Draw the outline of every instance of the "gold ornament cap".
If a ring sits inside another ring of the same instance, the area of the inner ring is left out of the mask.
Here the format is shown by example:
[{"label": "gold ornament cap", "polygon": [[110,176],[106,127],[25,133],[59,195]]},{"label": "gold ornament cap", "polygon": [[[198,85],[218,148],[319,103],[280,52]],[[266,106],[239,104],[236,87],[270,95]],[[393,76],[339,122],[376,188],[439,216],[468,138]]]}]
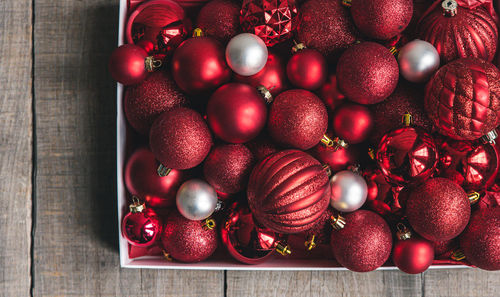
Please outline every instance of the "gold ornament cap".
[{"label": "gold ornament cap", "polygon": [[216,223],[214,219],[211,216],[203,221],[202,226],[204,230],[212,230],[216,227]]},{"label": "gold ornament cap", "polygon": [[153,72],[155,71],[162,66],[162,61],[154,58],[153,56],[147,56],[145,60],[145,69],[149,72]]},{"label": "gold ornament cap", "polygon": [[442,9],[443,11],[443,15],[447,16],[448,17],[452,17],[456,15],[457,14],[458,6],[457,2],[454,0],[444,0],[441,4]]},{"label": "gold ornament cap", "polygon": [[273,101],[273,97],[269,89],[268,89],[264,86],[263,85],[259,85],[257,88],[257,90],[261,95],[266,103],[267,104],[271,104]]},{"label": "gold ornament cap", "polygon": [[168,168],[162,164],[160,164],[157,169],[157,172],[158,176],[163,177],[167,176],[171,171],[171,168]]},{"label": "gold ornament cap", "polygon": [[349,146],[349,144],[344,140],[338,137],[335,137],[332,139],[328,136],[326,134],[322,136],[321,142],[322,144],[327,147],[331,147],[335,149],[333,150],[337,150],[341,148],[348,148]]},{"label": "gold ornament cap", "polygon": [[412,234],[412,233],[409,228],[407,228],[404,224],[400,223],[398,223],[396,227],[397,229],[396,235],[399,240],[407,240],[411,238]]},{"label": "gold ornament cap", "polygon": [[343,6],[347,7],[351,7],[351,4],[352,0],[342,0],[341,2]]},{"label": "gold ornament cap", "polygon": [[402,117],[402,122],[405,127],[408,127],[412,125],[413,121],[412,115],[408,112],[406,112]]},{"label": "gold ornament cap", "polygon": [[465,259],[466,257],[462,250],[457,249],[457,250],[452,251],[450,258],[455,261],[460,261]]},{"label": "gold ornament cap", "polygon": [[193,30],[193,34],[192,37],[203,37],[204,35],[204,34],[201,28],[196,28]]},{"label": "gold ornament cap", "polygon": [[339,214],[335,215],[337,216],[333,215],[330,218],[330,223],[332,226],[334,230],[340,230],[344,228],[346,224],[346,221],[344,217]]},{"label": "gold ornament cap", "polygon": [[312,235],[304,242],[306,243],[304,243],[307,250],[308,251],[310,251],[316,247],[315,239],[316,235],[312,234],[314,235]]},{"label": "gold ornament cap", "polygon": [[308,48],[304,45],[306,44],[300,43],[296,43],[294,40],[294,46],[292,47],[292,51],[293,53],[297,53],[299,51]]},{"label": "gold ornament cap", "polygon": [[143,211],[146,207],[144,203],[141,203],[139,198],[136,196],[134,196],[132,197],[133,203],[129,205],[129,209],[131,213],[139,213]]},{"label": "gold ornament cap", "polygon": [[281,242],[277,242],[275,246],[275,250],[280,254],[283,256],[286,256],[291,254],[291,250],[289,246]]},{"label": "gold ornament cap", "polygon": [[467,194],[469,201],[470,205],[474,205],[475,204],[479,201],[480,197],[480,193],[476,192],[477,191],[472,191]]},{"label": "gold ornament cap", "polygon": [[496,130],[492,130],[487,133],[480,138],[482,142],[486,144],[487,143],[494,145],[496,140],[498,136],[498,134]]}]

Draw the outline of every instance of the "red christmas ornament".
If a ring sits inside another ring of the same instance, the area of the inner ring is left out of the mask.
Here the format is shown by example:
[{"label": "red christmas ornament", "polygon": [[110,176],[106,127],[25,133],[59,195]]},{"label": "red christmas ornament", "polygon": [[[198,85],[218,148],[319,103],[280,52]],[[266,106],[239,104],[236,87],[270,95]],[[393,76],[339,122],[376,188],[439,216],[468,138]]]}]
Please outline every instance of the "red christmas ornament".
[{"label": "red christmas ornament", "polygon": [[450,253],[455,249],[457,248],[457,242],[456,238],[451,240],[434,242],[434,253],[437,259],[439,256],[443,256]]},{"label": "red christmas ornament", "polygon": [[304,237],[306,240],[304,244],[307,250],[311,250],[317,246],[318,244],[322,245],[326,245],[330,244],[331,235],[332,229],[332,216],[337,215],[336,211],[332,208],[328,207],[323,213],[315,225],[313,225],[310,229],[303,232]]},{"label": "red christmas ornament", "polygon": [[[176,211],[167,216],[161,237],[163,247],[166,253],[174,259],[182,262],[191,263],[203,261],[213,254],[217,247],[217,233],[213,226],[215,222],[211,219],[200,221],[195,221],[187,219]],[[211,220],[210,222],[206,220]]]},{"label": "red christmas ornament", "polygon": [[417,31],[420,38],[434,45],[440,55],[441,63],[444,64],[459,58],[474,57],[480,58],[491,62],[494,58],[497,46],[498,36],[498,30],[495,21],[487,10],[483,7],[478,7],[474,9],[469,9],[458,6],[456,0],[447,0],[435,6],[434,10],[428,12],[423,16],[418,25]]},{"label": "red christmas ornament", "polygon": [[388,49],[379,44],[372,42],[362,42],[347,49],[341,56],[337,65],[337,76],[339,89],[346,97],[355,102],[362,104],[373,104],[378,103],[386,99],[396,88],[399,78],[399,67],[395,58]]},{"label": "red christmas ornament", "polygon": [[257,221],[267,228],[279,233],[298,233],[311,228],[319,219],[328,206],[330,198],[329,180],[326,172],[318,161],[307,154],[297,150],[286,150],[274,154],[261,161],[254,169],[251,174],[247,190],[249,206]]},{"label": "red christmas ornament", "polygon": [[494,65],[483,60],[475,58],[462,58],[454,61],[440,68],[426,86],[425,105],[428,116],[434,123],[439,133],[457,140],[475,140],[495,129],[498,124],[498,117],[500,113],[500,73]]},{"label": "red christmas ornament", "polygon": [[296,48],[297,48],[296,52],[289,60],[287,66],[287,76],[292,85],[302,89],[313,90],[317,89],[323,85],[327,77],[328,68],[326,60],[317,50],[304,48],[305,49],[300,49],[297,44]]},{"label": "red christmas ornament", "polygon": [[174,1],[178,2],[181,7],[188,10],[192,10],[196,8],[199,8],[211,0],[176,0]]},{"label": "red christmas ornament", "polygon": [[[322,144],[318,144],[307,152],[311,153],[310,154],[321,162],[329,166],[332,172],[336,172],[345,169],[349,166],[359,162],[360,153],[358,148],[350,145],[346,148],[340,148],[328,147]],[[332,133],[327,133],[328,138],[332,138]]]},{"label": "red christmas ornament", "polygon": [[144,204],[141,204],[137,198],[134,198],[134,203],[130,205],[130,211],[122,220],[122,234],[129,243],[134,246],[145,247],[153,245],[160,235],[161,231],[161,223],[159,217],[152,209],[146,208]]},{"label": "red christmas ornament", "polygon": [[338,90],[337,83],[337,78],[335,74],[331,74],[327,79],[326,83],[320,88],[318,92],[319,96],[323,101],[327,107],[329,112],[331,112],[335,110],[337,106],[344,102],[345,96]]},{"label": "red christmas ornament", "polygon": [[158,118],[160,114],[173,108],[187,105],[188,100],[176,85],[170,75],[163,71],[157,71],[148,76],[144,81],[136,85],[127,88],[125,92],[124,103],[124,111],[128,121],[135,130],[144,135],[148,134],[151,126],[156,118]]},{"label": "red christmas ornament", "polygon": [[263,98],[256,89],[248,85],[239,83],[230,83],[222,86],[213,93],[208,102],[207,109],[207,120],[210,127],[216,136],[227,142],[234,143],[244,143],[256,137],[264,127],[267,119],[267,107]]},{"label": "red christmas ornament", "polygon": [[469,262],[478,267],[485,270],[500,270],[500,208],[498,207],[480,210],[474,213],[467,227],[460,237],[460,246]]},{"label": "red christmas ornament", "polygon": [[426,271],[432,263],[434,259],[434,248],[433,243],[420,237],[413,236],[410,238],[397,240],[394,246],[392,257],[393,262],[400,270],[410,274],[417,274]]},{"label": "red christmas ornament", "polygon": [[188,108],[180,107],[164,113],[154,122],[150,132],[150,147],[157,160],[165,167],[175,169],[188,169],[199,165],[205,158],[208,154],[212,145],[212,138],[209,129],[200,114]]},{"label": "red christmas ornament", "polygon": [[109,63],[109,70],[112,77],[118,82],[124,85],[133,85],[142,82],[146,77],[148,72],[152,72],[158,65],[156,61],[154,61],[152,57],[148,57],[148,55],[142,47],[131,44],[126,44],[115,49],[111,55]]},{"label": "red christmas ornament", "polygon": [[197,27],[203,30],[206,35],[214,37],[221,42],[226,43],[239,32],[240,28],[239,15],[240,17],[240,6],[231,0],[213,0],[204,5],[199,13],[197,19]]},{"label": "red christmas ornament", "polygon": [[364,106],[356,104],[344,104],[336,109],[332,118],[332,125],[335,135],[346,141],[348,144],[357,144],[363,142],[369,135],[373,127],[373,119],[370,110]]},{"label": "red christmas ornament", "polygon": [[459,235],[465,228],[469,220],[471,211],[469,201],[467,195],[463,189],[450,180],[443,178],[433,178],[428,180],[419,186],[414,188],[406,203],[406,215],[411,226],[418,234],[427,239],[433,241],[443,241],[451,239]]},{"label": "red christmas ornament", "polygon": [[260,161],[264,159],[268,156],[279,151],[280,150],[276,144],[271,141],[270,137],[265,133],[263,133],[256,138],[251,141],[245,144],[250,150],[255,157],[256,161]]},{"label": "red christmas ornament", "polygon": [[373,212],[366,210],[359,210],[345,215],[345,225],[344,229],[332,231],[330,244],[334,255],[337,261],[343,266],[350,270],[358,272],[366,272],[374,270],[381,266],[386,262],[390,255],[392,246],[392,234],[388,225],[382,217]]},{"label": "red christmas ornament", "polygon": [[391,208],[390,204],[393,196],[392,186],[386,181],[385,177],[379,169],[373,169],[371,170],[366,170],[363,172],[363,176],[365,179],[367,184],[368,190],[367,200],[366,204],[368,208],[377,213],[383,216],[385,216],[391,213]]},{"label": "red christmas ornament", "polygon": [[328,117],[325,105],[317,96],[310,92],[305,90],[296,89],[286,91],[277,96],[271,106],[267,125],[270,136],[278,143],[288,147],[295,147],[304,150],[310,149],[320,142],[328,126]]},{"label": "red christmas ornament", "polygon": [[243,0],[240,20],[242,28],[244,32],[252,33],[258,36],[265,42],[268,47],[272,47],[274,45],[290,38],[297,25],[297,9],[293,0]]},{"label": "red christmas ornament", "polygon": [[230,80],[231,72],[226,62],[224,50],[223,46],[215,39],[211,37],[193,37],[185,41],[175,50],[172,61],[172,73],[175,81],[181,89],[190,94],[199,94],[216,89],[217,87]]}]

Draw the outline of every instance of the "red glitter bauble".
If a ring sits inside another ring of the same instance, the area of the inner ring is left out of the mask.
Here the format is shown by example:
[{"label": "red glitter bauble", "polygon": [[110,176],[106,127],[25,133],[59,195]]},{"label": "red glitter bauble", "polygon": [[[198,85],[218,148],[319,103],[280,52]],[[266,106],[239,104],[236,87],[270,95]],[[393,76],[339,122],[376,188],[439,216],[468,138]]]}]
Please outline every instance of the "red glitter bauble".
[{"label": "red glitter bauble", "polygon": [[457,239],[454,239],[450,240],[434,242],[434,253],[436,257],[444,255],[452,252],[452,251],[458,247]]},{"label": "red glitter bauble", "polygon": [[118,82],[124,85],[133,85],[142,82],[146,77],[148,72],[145,66],[145,61],[148,55],[142,47],[131,44],[126,44],[115,49],[111,55],[109,62],[109,70],[112,77]]},{"label": "red glitter bauble", "polygon": [[288,147],[293,147],[305,150],[310,149],[320,142],[328,126],[328,116],[326,108],[322,101],[314,94],[305,90],[296,89],[286,91],[277,96],[271,106],[267,125],[270,136],[278,143]]},{"label": "red glitter bauble", "polygon": [[336,109],[332,117],[332,125],[335,136],[339,137],[350,144],[357,144],[363,142],[369,135],[373,127],[373,119],[370,110],[364,106],[356,104],[344,104]]},{"label": "red glitter bauble", "polygon": [[412,238],[405,240],[399,240],[395,243],[392,258],[395,265],[401,270],[410,274],[417,274],[426,271],[432,263],[434,259],[434,248],[433,243],[425,239],[414,236]]},{"label": "red glitter bauble", "polygon": [[153,245],[160,235],[161,231],[161,223],[157,214],[151,209],[148,208],[141,211],[133,212],[132,211],[125,215],[122,221],[122,234],[129,243],[134,246],[145,247]]},{"label": "red glitter bauble", "polygon": [[248,184],[247,193],[249,205],[257,221],[267,228],[279,233],[298,233],[311,228],[319,219],[328,206],[330,198],[329,180],[326,172],[318,161],[304,152],[296,150],[286,150],[274,154],[261,161],[253,170]]},{"label": "red glitter bauble", "polygon": [[406,203],[406,215],[411,226],[418,234],[427,239],[433,241],[443,241],[451,239],[459,235],[465,228],[469,220],[471,210],[469,201],[467,195],[463,189],[453,182],[445,178],[433,178],[428,180],[419,186],[414,188]]},{"label": "red glitter bauble", "polygon": [[290,38],[297,25],[297,9],[293,0],[243,0],[242,4],[240,21],[244,32],[252,33],[258,36],[270,47],[274,45]]},{"label": "red glitter bauble", "polygon": [[364,0],[352,0],[350,11],[355,24],[360,31],[369,37],[382,40],[387,40],[401,33],[409,24],[413,13],[413,0],[384,0],[380,1]]},{"label": "red glitter bauble", "polygon": [[230,83],[222,86],[213,93],[208,102],[206,111],[207,115],[207,121],[211,129],[217,137],[227,142],[234,143],[244,143],[256,137],[264,127],[267,119],[267,107],[263,98],[259,92],[253,87],[249,85],[240,83]]},{"label": "red glitter bauble", "polygon": [[392,234],[388,225],[382,217],[375,213],[367,210],[359,210],[344,215],[346,224],[343,229],[331,232],[331,247],[336,260],[343,266],[350,270],[358,272],[366,272],[374,270],[381,266],[386,262],[390,255],[392,246]]},{"label": "red glitter bauble", "polygon": [[175,51],[171,62],[172,66],[172,73],[175,81],[181,89],[190,94],[199,94],[216,89],[217,87],[230,80],[231,72],[226,62],[224,48],[217,40],[211,37],[193,37],[183,42]]},{"label": "red glitter bauble", "polygon": [[469,262],[478,267],[485,270],[500,270],[500,207],[482,209],[474,213],[467,227],[460,237],[460,246]]},{"label": "red glitter bauble", "polygon": [[339,90],[337,84],[337,78],[335,74],[331,74],[327,79],[325,83],[318,91],[319,96],[323,101],[327,107],[329,112],[331,112],[335,110],[337,106],[344,102],[345,97]]},{"label": "red glitter bauble", "polygon": [[205,178],[208,183],[213,186],[216,191],[226,194],[233,194],[241,191],[246,187],[250,173],[254,164],[254,159],[252,154],[248,148],[241,144],[229,144],[214,147],[205,160],[203,169]]},{"label": "red glitter bauble", "polygon": [[264,159],[270,155],[279,151],[280,149],[270,138],[267,133],[263,133],[256,138],[251,141],[245,144],[250,150],[255,157],[256,161],[260,161]]},{"label": "red glitter bauble", "polygon": [[150,147],[157,160],[163,165],[168,168],[177,169],[188,169],[199,165],[205,158],[208,154],[212,145],[212,138],[209,129],[200,114],[193,110],[186,108],[180,107],[164,113],[154,122],[150,132]]},{"label": "red glitter bauble", "polygon": [[425,103],[425,108],[429,117],[434,123],[439,133],[457,140],[474,140],[497,128],[500,111],[500,72],[493,64],[477,58],[463,58],[454,61],[440,68],[426,86]]},{"label": "red glitter bauble", "polygon": [[143,82],[126,89],[124,99],[124,111],[128,121],[135,130],[142,134],[147,135],[155,119],[162,113],[176,107],[184,106],[188,103],[188,99],[180,90],[174,82],[170,75],[163,71],[157,71],[148,76]]},{"label": "red glitter bauble", "polygon": [[212,36],[221,42],[226,43],[239,32],[240,28],[239,15],[240,17],[240,8],[238,4],[231,0],[213,0],[204,5],[199,13],[197,19],[197,27],[201,29],[208,36]]},{"label": "red glitter bauble", "polygon": [[210,1],[211,0],[175,0],[175,2],[179,3],[179,5],[183,8],[187,10],[194,9],[198,8],[202,6],[206,3]]},{"label": "red glitter bauble", "polygon": [[217,247],[218,243],[216,229],[210,229],[205,226],[203,221],[199,221],[189,220],[176,211],[169,214],[166,219],[161,237],[164,250],[174,259],[183,262],[191,263],[203,261],[213,254]]},{"label": "red glitter bauble", "polygon": [[[346,148],[341,148],[337,149],[333,147],[328,147],[320,143],[307,152],[316,158],[321,162],[329,166],[332,171],[335,172],[345,169],[349,166],[359,162],[360,153],[359,149],[355,146],[350,145]],[[332,138],[332,133],[327,133],[328,137]]]},{"label": "red glitter bauble", "polygon": [[287,76],[292,85],[299,88],[310,90],[315,90],[322,86],[326,80],[327,76],[328,68],[326,60],[317,50],[311,49],[301,49],[289,59],[287,66]]},{"label": "red glitter bauble", "polygon": [[381,45],[373,42],[362,42],[347,49],[341,56],[337,65],[337,77],[339,90],[349,99],[360,104],[373,104],[378,103],[386,99],[396,88],[399,78],[399,66],[394,56],[390,53],[388,49]]}]

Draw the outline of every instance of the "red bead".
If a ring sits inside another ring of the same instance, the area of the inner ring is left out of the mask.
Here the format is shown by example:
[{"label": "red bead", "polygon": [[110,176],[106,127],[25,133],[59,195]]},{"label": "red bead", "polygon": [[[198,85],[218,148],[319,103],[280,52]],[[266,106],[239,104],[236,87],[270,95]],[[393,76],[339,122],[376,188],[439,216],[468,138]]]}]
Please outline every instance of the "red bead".
[{"label": "red bead", "polygon": [[320,88],[318,92],[319,96],[323,101],[327,107],[330,112],[334,111],[338,105],[344,102],[345,97],[339,90],[337,84],[337,78],[335,74],[331,74],[327,79],[325,84]]},{"label": "red bead", "polygon": [[367,138],[373,127],[373,121],[371,113],[369,109],[361,105],[355,104],[344,104],[336,110],[332,118],[332,126],[334,131],[334,135],[344,140],[350,144],[357,144],[362,142]]},{"label": "red bead", "polygon": [[434,250],[433,243],[424,239],[417,237],[413,237],[409,239],[397,241],[394,247],[392,259],[395,265],[401,270],[410,274],[417,274],[426,271],[432,263],[434,259]]},{"label": "red bead", "polygon": [[229,41],[233,37],[240,31],[240,8],[238,4],[231,0],[213,0],[204,5],[200,11],[197,18],[197,27],[201,29],[207,36],[211,36],[224,43]]},{"label": "red bead", "polygon": [[287,67],[287,74],[288,78],[293,85],[299,88],[310,90],[315,90],[322,86],[327,77],[327,71],[328,69],[326,60],[319,52],[313,49],[302,49],[293,55],[288,62]]},{"label": "red bead", "polygon": [[144,49],[138,46],[131,44],[126,44],[115,49],[111,55],[109,63],[109,70],[112,77],[118,82],[124,85],[133,85],[141,82],[147,77],[147,71],[145,67],[145,60],[148,55]]},{"label": "red bead", "polygon": [[131,212],[126,215],[125,216],[122,221],[122,233],[123,235],[131,245],[146,247],[154,244],[159,237],[161,232],[161,224],[159,219],[156,213],[151,209],[146,209],[141,212],[137,212],[135,213]]}]

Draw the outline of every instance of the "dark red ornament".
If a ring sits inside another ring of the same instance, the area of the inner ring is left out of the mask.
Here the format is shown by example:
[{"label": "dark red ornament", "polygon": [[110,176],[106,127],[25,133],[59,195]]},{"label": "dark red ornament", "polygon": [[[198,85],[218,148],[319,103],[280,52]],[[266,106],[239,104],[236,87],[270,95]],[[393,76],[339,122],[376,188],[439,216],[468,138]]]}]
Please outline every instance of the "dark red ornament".
[{"label": "dark red ornament", "polygon": [[273,154],[262,161],[252,170],[247,190],[249,206],[257,221],[267,228],[279,233],[298,233],[310,229],[319,219],[328,206],[330,198],[329,189],[329,180],[326,172],[318,161],[304,152],[296,150],[286,150]]},{"label": "dark red ornament", "polygon": [[[333,173],[345,169],[349,166],[359,162],[360,153],[358,147],[349,145],[347,148],[340,148],[328,147],[320,143],[307,152],[310,154],[321,162],[329,166]],[[333,138],[332,133],[327,133],[328,138]]]},{"label": "dark red ornament", "polygon": [[145,247],[153,245],[160,235],[161,231],[161,223],[159,217],[152,209],[146,208],[144,204],[140,203],[138,199],[134,197],[134,203],[130,205],[130,211],[122,220],[122,234],[129,243],[134,246]]},{"label": "dark red ornament", "polygon": [[200,11],[197,18],[197,27],[203,30],[204,33],[208,36],[212,36],[221,42],[226,43],[240,31],[240,23],[239,19],[240,13],[240,8],[238,4],[231,0],[213,0],[204,5]]},{"label": "dark red ornament", "polygon": [[304,48],[305,49],[299,49],[289,60],[287,66],[287,76],[292,85],[299,88],[310,90],[315,90],[321,87],[326,80],[328,72],[328,68],[326,60],[317,50]]},{"label": "dark red ornament", "polygon": [[206,3],[210,1],[211,0],[174,0],[179,3],[179,5],[185,9],[190,10],[198,8],[202,6]]},{"label": "dark red ornament", "polygon": [[109,70],[112,77],[118,82],[124,85],[133,85],[141,82],[145,80],[148,72],[153,71],[152,64],[151,65],[147,63],[148,55],[142,47],[131,44],[126,44],[115,49],[111,55],[109,62]]},{"label": "dark red ornament", "polygon": [[344,104],[336,109],[332,117],[332,124],[334,135],[344,140],[351,145],[352,144],[357,144],[363,142],[369,135],[373,127],[373,120],[371,112],[367,107],[357,104]]},{"label": "dark red ornament", "polygon": [[310,228],[310,229],[303,232],[304,238],[305,239],[304,246],[307,250],[312,250],[318,245],[327,245],[330,243],[332,228],[332,216],[336,216],[337,212],[331,207],[328,207],[323,213],[315,225]]},{"label": "dark red ornament", "polygon": [[256,138],[251,141],[245,144],[250,150],[255,157],[256,161],[260,161],[264,159],[268,156],[279,151],[280,149],[270,138],[267,133],[263,133]]},{"label": "dark red ornament", "polygon": [[363,176],[365,179],[367,184],[368,190],[367,200],[366,204],[368,208],[377,213],[383,216],[390,214],[392,210],[391,205],[392,200],[393,196],[393,189],[391,185],[387,182],[385,177],[382,173],[380,169],[372,169],[363,171]]},{"label": "dark red ornament", "polygon": [[393,262],[400,270],[410,274],[417,274],[426,271],[432,263],[434,259],[434,247],[432,242],[417,236],[413,236],[409,239],[396,241],[393,252],[392,257]]},{"label": "dark red ornament", "polygon": [[331,112],[335,110],[337,106],[338,106],[344,102],[345,97],[339,90],[337,84],[337,78],[335,74],[330,74],[325,83],[318,91],[319,96],[325,104],[329,112]]},{"label": "dark red ornament", "polygon": [[440,255],[441,256],[445,257],[447,255],[449,256],[453,250],[455,250],[458,246],[457,239],[454,239],[450,240],[434,242],[434,253],[437,259]]}]

